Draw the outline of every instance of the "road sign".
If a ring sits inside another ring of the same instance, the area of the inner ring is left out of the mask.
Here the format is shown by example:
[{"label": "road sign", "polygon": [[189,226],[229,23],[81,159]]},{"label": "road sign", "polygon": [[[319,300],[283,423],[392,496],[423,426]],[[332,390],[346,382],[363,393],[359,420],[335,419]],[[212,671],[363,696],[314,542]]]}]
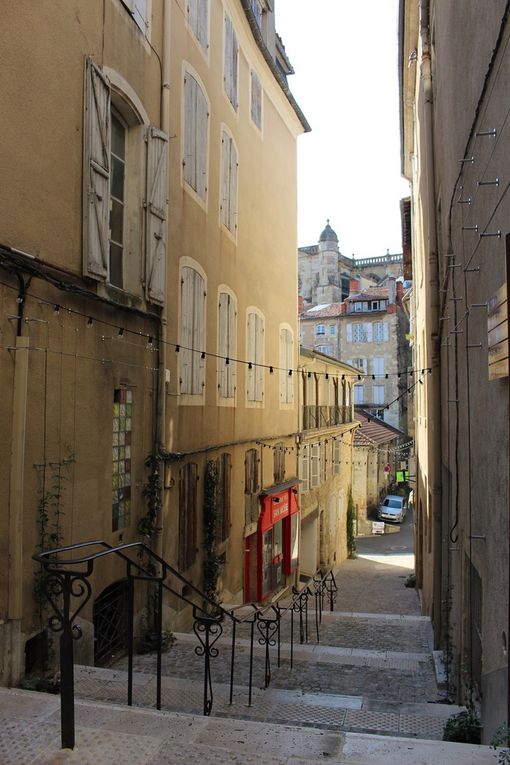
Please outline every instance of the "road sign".
[{"label": "road sign", "polygon": [[384,467],[384,471],[385,473],[389,473],[391,471],[391,467],[389,463],[387,463]]}]

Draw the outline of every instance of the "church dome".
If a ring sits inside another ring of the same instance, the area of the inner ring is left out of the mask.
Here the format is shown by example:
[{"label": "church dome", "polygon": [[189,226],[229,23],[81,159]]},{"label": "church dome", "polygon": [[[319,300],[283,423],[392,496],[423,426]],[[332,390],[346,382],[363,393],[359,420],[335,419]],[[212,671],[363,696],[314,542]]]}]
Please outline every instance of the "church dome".
[{"label": "church dome", "polygon": [[333,241],[338,242],[338,238],[336,233],[331,227],[329,223],[329,219],[327,219],[327,223],[319,238],[319,242],[328,241]]}]

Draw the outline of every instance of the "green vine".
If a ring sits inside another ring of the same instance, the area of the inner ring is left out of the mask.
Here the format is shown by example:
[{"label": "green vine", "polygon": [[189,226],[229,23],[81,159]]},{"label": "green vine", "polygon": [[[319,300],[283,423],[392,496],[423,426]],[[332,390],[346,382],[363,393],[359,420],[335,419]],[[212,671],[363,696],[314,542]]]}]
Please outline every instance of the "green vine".
[{"label": "green vine", "polygon": [[144,460],[145,467],[149,468],[150,472],[147,480],[144,484],[142,490],[142,495],[146,500],[147,512],[139,521],[137,525],[138,532],[143,536],[151,540],[160,529],[157,525],[157,521],[162,509],[162,482],[160,476],[160,454],[152,453]]},{"label": "green vine", "polygon": [[355,524],[355,509],[352,494],[352,488],[349,488],[347,514],[347,546],[348,558],[352,559],[356,558]]},{"label": "green vine", "polygon": [[[75,461],[74,454],[69,454],[65,459],[36,466],[41,472],[41,485],[37,492],[38,496],[36,515],[36,522],[38,533],[37,550],[41,552],[60,547],[63,543],[62,523],[65,514],[62,507],[65,485],[69,478],[68,469]],[[44,590],[46,575],[41,564],[34,574],[34,585],[33,592],[40,620],[43,620],[47,599]]]},{"label": "green vine", "polygon": [[217,487],[218,483],[218,470],[216,461],[210,459],[206,464],[204,484],[203,523],[203,545],[204,549],[203,574],[203,589],[209,599],[217,602],[217,582],[221,565],[221,557],[216,554]]}]

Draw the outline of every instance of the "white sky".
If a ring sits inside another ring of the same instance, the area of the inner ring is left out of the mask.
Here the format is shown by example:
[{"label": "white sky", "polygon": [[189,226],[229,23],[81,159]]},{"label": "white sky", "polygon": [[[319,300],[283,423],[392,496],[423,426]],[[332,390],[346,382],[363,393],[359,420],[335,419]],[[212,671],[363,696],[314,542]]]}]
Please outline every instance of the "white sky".
[{"label": "white sky", "polygon": [[408,184],[400,176],[397,38],[398,0],[275,0],[276,25],[296,74],[289,77],[289,85],[313,131],[298,138],[298,187],[299,191],[298,246],[316,244],[328,217],[339,238],[340,251],[347,256],[367,257],[402,251],[399,200],[408,194]]}]

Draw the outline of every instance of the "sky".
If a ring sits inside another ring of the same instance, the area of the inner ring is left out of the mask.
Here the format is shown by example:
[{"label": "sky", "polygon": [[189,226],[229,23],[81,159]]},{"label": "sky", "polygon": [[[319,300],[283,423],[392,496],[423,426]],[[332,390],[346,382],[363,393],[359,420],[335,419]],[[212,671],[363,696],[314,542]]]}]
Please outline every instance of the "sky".
[{"label": "sky", "polygon": [[339,239],[339,249],[346,256],[367,257],[402,252],[399,200],[410,193],[408,184],[400,175],[399,120],[397,53],[398,0],[275,0],[276,25],[296,74],[289,77],[289,86],[312,128],[312,132],[298,137],[298,246],[316,244],[328,218]]}]

